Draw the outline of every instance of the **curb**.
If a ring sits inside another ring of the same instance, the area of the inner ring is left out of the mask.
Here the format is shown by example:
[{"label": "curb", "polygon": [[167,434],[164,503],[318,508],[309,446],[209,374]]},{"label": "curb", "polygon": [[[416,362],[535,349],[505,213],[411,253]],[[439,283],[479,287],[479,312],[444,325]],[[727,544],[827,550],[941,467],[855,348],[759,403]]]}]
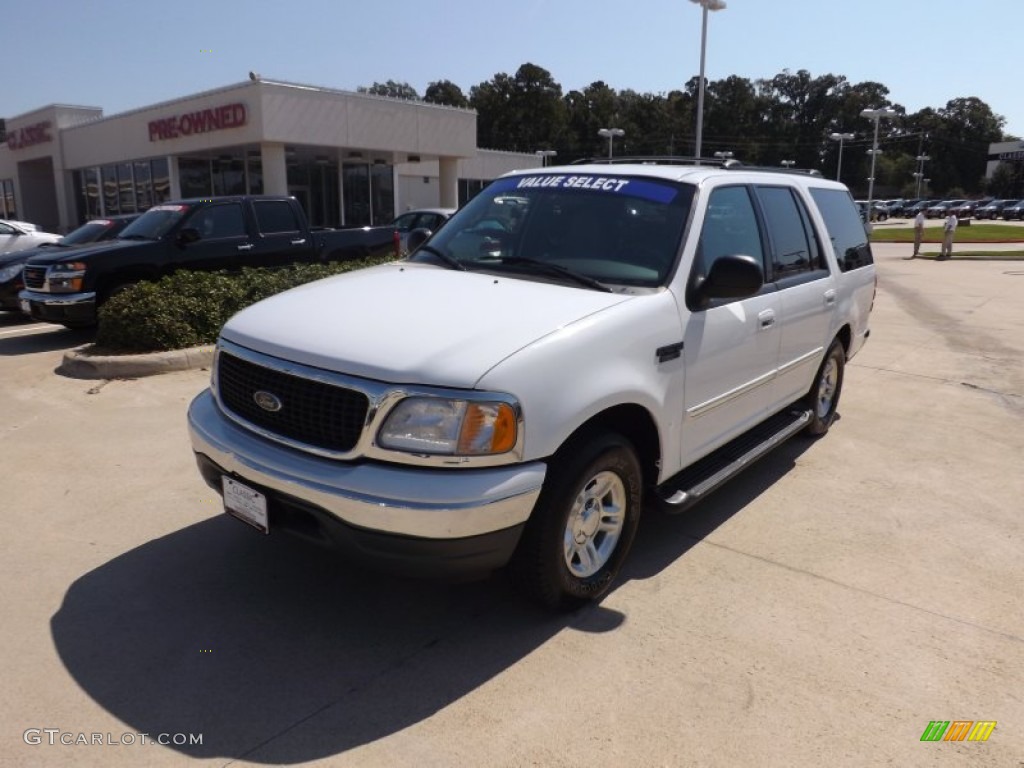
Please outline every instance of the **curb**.
[{"label": "curb", "polygon": [[116,355],[90,355],[93,344],[88,344],[66,352],[56,372],[72,378],[93,379],[135,378],[179,371],[212,367],[215,345],[207,345],[179,350],[140,354]]}]

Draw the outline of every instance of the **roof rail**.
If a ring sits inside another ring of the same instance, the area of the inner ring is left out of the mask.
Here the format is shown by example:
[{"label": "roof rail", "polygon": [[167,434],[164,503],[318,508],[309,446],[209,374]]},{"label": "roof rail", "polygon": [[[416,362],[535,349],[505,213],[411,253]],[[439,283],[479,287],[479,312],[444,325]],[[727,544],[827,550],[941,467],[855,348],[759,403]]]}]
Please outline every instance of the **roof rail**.
[{"label": "roof rail", "polygon": [[603,157],[583,158],[573,161],[571,165],[584,164],[654,164],[677,165],[704,165],[722,167],[730,167],[741,164],[736,159],[728,159],[669,155],[667,156],[619,156],[612,158]]},{"label": "roof rail", "polygon": [[803,169],[786,167],[745,165],[737,162],[733,165],[724,166],[736,170],[753,171],[807,175],[821,177],[821,172],[816,169]]}]

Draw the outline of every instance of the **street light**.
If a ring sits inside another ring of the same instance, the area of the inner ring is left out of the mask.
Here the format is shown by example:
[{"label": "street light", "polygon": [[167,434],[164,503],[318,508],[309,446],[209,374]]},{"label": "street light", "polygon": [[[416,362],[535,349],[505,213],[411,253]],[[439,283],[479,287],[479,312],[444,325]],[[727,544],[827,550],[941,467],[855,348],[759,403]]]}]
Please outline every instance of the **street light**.
[{"label": "street light", "polygon": [[931,159],[929,155],[923,154],[915,158],[919,165],[918,168],[918,172],[913,175],[917,178],[916,197],[920,198],[921,194],[921,185],[924,174],[924,163]]},{"label": "street light", "polygon": [[881,118],[892,118],[898,113],[894,110],[885,107],[874,109],[865,109],[860,112],[861,116],[874,120],[874,128],[872,149],[868,151],[872,158],[871,163],[871,174],[869,180],[869,186],[867,206],[869,214],[869,221],[873,203],[873,192],[877,155],[879,154],[878,143],[879,122]]},{"label": "street light", "polygon": [[698,101],[696,123],[696,139],[695,154],[699,166],[702,149],[703,118],[705,86],[705,70],[708,12],[722,10],[726,8],[725,0],[690,0],[702,7],[702,25],[699,80]]},{"label": "street light", "polygon": [[542,167],[545,167],[546,165],[547,158],[557,156],[557,151],[553,150],[536,150],[534,154],[542,158]]},{"label": "street light", "polygon": [[613,142],[615,137],[623,137],[625,133],[624,129],[614,128],[601,128],[598,132],[599,136],[608,138],[608,159],[611,160],[613,156]]},{"label": "street light", "polygon": [[734,152],[730,151],[714,151],[714,157],[726,161],[734,157]]},{"label": "street light", "polygon": [[795,164],[795,160],[784,160],[780,161],[780,166],[787,168],[792,168]]},{"label": "street light", "polygon": [[851,133],[844,133],[834,132],[829,135],[829,139],[836,141],[839,141],[839,149],[836,180],[840,181],[843,148],[843,142],[846,140],[851,140],[855,138],[855,134]]}]

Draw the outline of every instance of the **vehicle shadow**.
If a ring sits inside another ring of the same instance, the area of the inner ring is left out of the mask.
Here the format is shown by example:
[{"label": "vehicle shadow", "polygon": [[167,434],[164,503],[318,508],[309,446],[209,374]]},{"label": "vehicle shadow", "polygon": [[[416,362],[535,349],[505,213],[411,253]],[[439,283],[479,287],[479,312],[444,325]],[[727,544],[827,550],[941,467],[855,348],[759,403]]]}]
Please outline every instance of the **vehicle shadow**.
[{"label": "vehicle shadow", "polygon": [[49,325],[37,330],[30,327],[39,323],[24,315],[16,313],[0,312],[0,331],[17,331],[24,329],[25,333],[0,336],[0,356],[12,356],[69,349],[88,343],[94,338],[95,333],[94,329],[81,329],[71,330],[58,325]]},{"label": "vehicle shadow", "polygon": [[[140,734],[202,734],[202,744],[168,745],[187,756],[232,758],[271,764],[292,764],[336,755],[400,731],[426,719],[502,673],[566,628],[584,632],[616,631],[629,616],[596,604],[565,616],[541,612],[521,599],[501,573],[483,581],[459,584],[406,580],[350,567],[334,553],[285,536],[261,536],[222,514],[141,546],[82,576],[72,584],[50,625],[57,652],[76,683],[99,704]],[[786,473],[809,444],[799,438],[784,445],[683,516],[647,514],[622,582],[656,576]]]}]

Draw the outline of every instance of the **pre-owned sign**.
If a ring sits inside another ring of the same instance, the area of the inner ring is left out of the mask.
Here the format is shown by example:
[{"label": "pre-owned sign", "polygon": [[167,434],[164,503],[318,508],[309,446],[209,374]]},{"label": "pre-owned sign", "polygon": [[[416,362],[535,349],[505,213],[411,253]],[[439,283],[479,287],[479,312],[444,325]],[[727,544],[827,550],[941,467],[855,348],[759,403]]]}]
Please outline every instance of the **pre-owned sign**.
[{"label": "pre-owned sign", "polygon": [[235,103],[209,109],[205,109],[161,119],[150,121],[148,125],[150,141],[164,140],[238,127],[245,125],[247,120],[247,110],[243,103]]},{"label": "pre-owned sign", "polygon": [[9,149],[14,150],[25,148],[38,144],[52,141],[52,137],[49,131],[52,124],[48,121],[43,121],[32,125],[23,127],[19,129],[14,129],[7,135],[7,142]]}]

